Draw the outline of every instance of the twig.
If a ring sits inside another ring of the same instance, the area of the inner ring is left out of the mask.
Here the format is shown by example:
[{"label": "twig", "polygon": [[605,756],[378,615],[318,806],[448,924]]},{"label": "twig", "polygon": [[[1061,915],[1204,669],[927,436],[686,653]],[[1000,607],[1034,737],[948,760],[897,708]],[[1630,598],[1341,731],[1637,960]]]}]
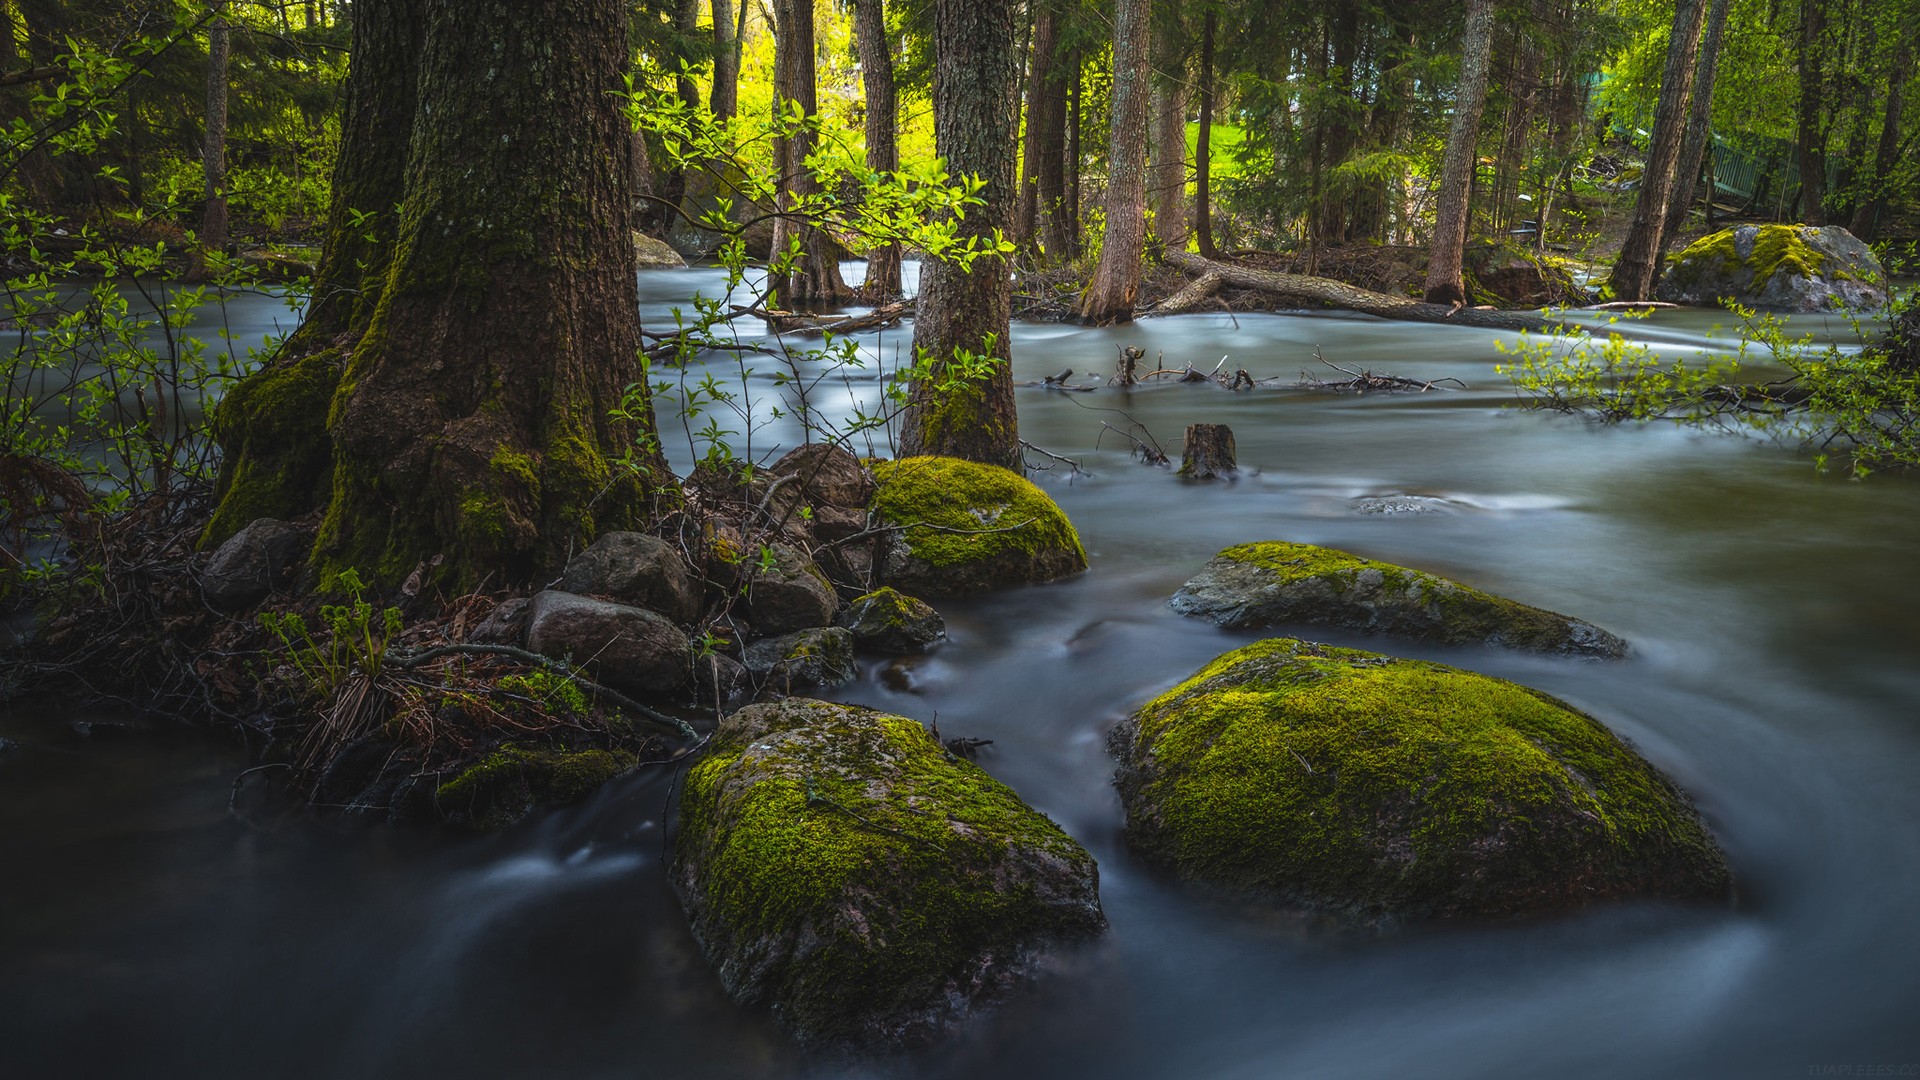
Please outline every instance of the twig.
[{"label": "twig", "polygon": [[552,670],[571,679],[597,696],[601,696],[617,706],[660,724],[672,727],[688,740],[698,740],[698,734],[686,721],[654,709],[583,675],[569,663],[513,646],[481,644],[450,644],[419,651],[389,648],[384,661],[407,670],[452,655],[498,655]]}]

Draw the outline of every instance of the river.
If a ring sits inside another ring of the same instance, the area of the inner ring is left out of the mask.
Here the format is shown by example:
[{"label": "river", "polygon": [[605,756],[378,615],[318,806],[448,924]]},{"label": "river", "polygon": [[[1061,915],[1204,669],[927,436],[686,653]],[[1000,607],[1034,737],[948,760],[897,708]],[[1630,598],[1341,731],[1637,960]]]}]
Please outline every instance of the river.
[{"label": "river", "polygon": [[[1920,482],[1892,473],[1861,482],[1820,475],[1793,449],[1666,427],[1611,427],[1513,408],[1492,332],[1317,314],[1200,314],[1109,329],[1017,324],[1015,377],[1111,371],[1119,344],[1210,370],[1221,357],[1261,378],[1339,377],[1316,360],[1467,388],[1363,397],[1271,387],[1237,395],[1207,384],[1077,393],[1020,390],[1021,434],[1085,468],[1035,474],[1080,528],[1092,567],[1074,580],[943,605],[952,641],[887,682],[875,658],[836,696],[939,722],[943,734],[993,739],[979,762],[1084,843],[1098,860],[1111,934],[939,1054],[878,1064],[799,1056],[764,1017],[729,1004],[691,939],[662,873],[667,773],[641,770],[589,801],[498,835],[468,838],[228,810],[242,754],[189,733],[83,740],[43,715],[0,718],[18,749],[0,756],[0,1076],[553,1077],[1676,1077],[1920,1074],[1920,618]],[[1726,909],[1621,904],[1539,921],[1343,935],[1188,893],[1127,854],[1103,736],[1116,720],[1218,653],[1254,638],[1175,617],[1164,602],[1215,550],[1253,539],[1303,540],[1419,567],[1606,626],[1634,643],[1630,661],[1600,664],[1316,633],[1317,638],[1456,664],[1544,689],[1596,715],[1691,792],[1734,865],[1740,897]],[[1230,424],[1245,476],[1199,485],[1131,459],[1119,408],[1175,454],[1186,423]],[[1714,347],[1709,313],[1665,312],[1635,332],[1674,352]],[[644,272],[643,313],[652,328],[716,271]],[[762,357],[746,383],[761,418],[754,454],[795,438],[794,420],[769,415],[780,394]],[[873,404],[877,383],[832,378],[813,391],[822,415],[844,417],[848,395]],[[860,340],[893,365],[911,336],[898,329]],[[1849,329],[1812,319],[1797,328],[1851,342]]]}]

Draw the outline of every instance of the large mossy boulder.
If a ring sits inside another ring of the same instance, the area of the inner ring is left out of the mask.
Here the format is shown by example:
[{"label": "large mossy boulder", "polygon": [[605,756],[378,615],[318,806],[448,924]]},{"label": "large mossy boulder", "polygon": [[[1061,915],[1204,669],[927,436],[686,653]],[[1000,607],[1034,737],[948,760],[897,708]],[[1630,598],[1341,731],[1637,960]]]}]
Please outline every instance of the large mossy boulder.
[{"label": "large mossy boulder", "polygon": [[1887,303],[1885,270],[1868,247],[1840,226],[1746,225],[1722,230],[1701,239],[1670,258],[1655,292],[1657,299],[1681,304],[1716,305],[1727,298],[1749,307],[1791,312],[1881,308]]},{"label": "large mossy boulder", "polygon": [[873,472],[879,483],[870,511],[881,524],[899,527],[887,533],[879,561],[882,580],[910,594],[930,596],[965,594],[1054,579],[1086,569],[1086,553],[1069,519],[1043,491],[1020,475],[997,467],[946,457],[926,456],[874,463]]},{"label": "large mossy boulder", "polygon": [[1617,898],[1718,899],[1730,893],[1726,862],[1683,793],[1597,721],[1544,694],[1507,682],[1441,665],[1287,639],[1268,639],[1227,653],[1123,722],[1113,735],[1128,842],[1140,855],[1190,881],[1311,911],[1368,922],[1455,917],[1504,917],[1566,909]]},{"label": "large mossy boulder", "polygon": [[1222,551],[1177,591],[1170,605],[1183,615],[1206,619],[1228,629],[1263,628],[1283,624],[1306,624],[1358,630],[1449,644],[1494,644],[1527,651],[1610,659],[1624,655],[1628,645],[1619,637],[1583,621],[1509,600],[1424,572],[1313,545],[1270,541],[1238,545]]},{"label": "large mossy boulder", "polygon": [[768,1007],[804,1044],[889,1049],[929,1044],[953,1032],[976,1010],[1031,979],[1052,948],[1104,930],[1093,858],[1054,824],[971,763],[955,758],[912,719],[854,706],[791,699],[742,709],[721,723],[709,753],[690,770],[682,799],[672,879],[704,951],[735,1000]]}]

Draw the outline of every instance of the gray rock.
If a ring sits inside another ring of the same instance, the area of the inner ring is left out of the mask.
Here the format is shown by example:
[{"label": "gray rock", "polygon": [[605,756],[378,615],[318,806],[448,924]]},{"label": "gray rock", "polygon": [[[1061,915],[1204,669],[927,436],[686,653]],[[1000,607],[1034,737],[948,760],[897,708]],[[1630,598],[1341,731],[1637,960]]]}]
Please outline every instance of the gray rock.
[{"label": "gray rock", "polygon": [[521,647],[525,643],[530,602],[529,598],[509,598],[498,603],[492,611],[467,634],[467,643]]},{"label": "gray rock", "polygon": [[923,601],[901,593],[889,587],[883,587],[852,600],[841,618],[841,624],[850,630],[859,644],[878,651],[894,653],[920,652],[945,636],[944,621],[937,611]]},{"label": "gray rock", "polygon": [[813,443],[796,448],[773,465],[770,471],[775,477],[792,476],[811,506],[864,510],[874,494],[876,482],[872,474],[850,451],[834,443]]},{"label": "gray rock", "polygon": [[619,690],[632,693],[662,692],[681,686],[688,676],[692,650],[686,635],[664,616],[645,609],[551,590],[534,595],[528,611],[527,648],[544,656],[567,659],[586,668],[596,679]]},{"label": "gray rock", "polygon": [[869,709],[797,698],[740,709],[720,724],[709,751],[684,784],[671,878],[696,938],[727,992],[739,1002],[767,1007],[804,1044],[872,1051],[926,1046],[958,1034],[973,1014],[1037,980],[1059,948],[1094,937],[1105,930],[1095,862],[1079,844],[978,767],[949,753],[918,722]]},{"label": "gray rock", "polygon": [[1840,226],[1748,225],[1716,232],[1692,244],[1671,259],[1654,293],[1659,300],[1683,304],[1716,305],[1727,298],[1749,307],[1783,311],[1813,312],[1841,309],[1877,309],[1887,305],[1886,272],[1869,248]]},{"label": "gray rock", "polygon": [[311,544],[311,534],[306,530],[286,522],[261,517],[250,523],[218,547],[200,578],[206,598],[214,606],[230,610],[244,609],[262,600],[278,586],[289,573],[300,565]]},{"label": "gray rock", "polygon": [[754,642],[745,649],[745,665],[752,674],[770,688],[783,691],[803,687],[830,687],[852,682],[858,674],[853,655],[853,635],[842,627],[817,627]]},{"label": "gray rock", "polygon": [[561,591],[605,596],[620,602],[653,610],[681,624],[693,621],[700,615],[701,595],[698,585],[675,546],[657,537],[637,532],[608,532],[570,560],[557,586]]},{"label": "gray rock", "polygon": [[686,268],[687,264],[678,251],[664,241],[636,231],[633,233],[636,251],[636,267],[642,269],[677,269]]},{"label": "gray rock", "polygon": [[832,623],[839,604],[838,597],[817,566],[801,552],[785,545],[775,545],[770,548],[771,560],[766,565],[750,559],[746,578],[745,613],[756,630],[763,634],[776,635],[805,628],[825,626]]},{"label": "gray rock", "polygon": [[721,653],[710,653],[703,656],[696,656],[693,661],[693,684],[702,702],[724,704],[747,689],[751,681],[751,673],[740,661]]},{"label": "gray rock", "polygon": [[1329,626],[1453,644],[1489,644],[1530,651],[1598,658],[1617,658],[1627,653],[1627,642],[1589,623],[1492,595],[1424,572],[1361,558],[1345,552],[1310,545],[1273,541],[1235,546],[1222,552],[1177,591],[1170,604],[1180,614],[1208,620],[1228,629],[1251,629],[1286,624]]}]

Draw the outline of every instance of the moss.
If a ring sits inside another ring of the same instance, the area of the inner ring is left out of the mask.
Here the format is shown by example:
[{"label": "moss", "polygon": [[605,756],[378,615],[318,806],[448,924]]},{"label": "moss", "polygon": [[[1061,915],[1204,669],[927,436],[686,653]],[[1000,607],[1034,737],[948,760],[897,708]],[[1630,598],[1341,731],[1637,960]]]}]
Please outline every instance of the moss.
[{"label": "moss", "polygon": [[1728,874],[1719,852],[1680,792],[1595,720],[1548,696],[1508,682],[1440,665],[1286,639],[1270,639],[1228,653],[1138,711],[1121,734],[1129,743],[1121,785],[1128,808],[1128,836],[1141,853],[1191,879],[1326,910],[1365,916],[1512,915],[1637,893],[1687,898],[1725,895]]},{"label": "moss", "polygon": [[521,820],[537,806],[576,804],[614,777],[632,768],[636,760],[632,754],[600,749],[572,750],[533,750],[506,743],[441,784],[435,791],[435,803],[446,820],[480,829],[500,828]]},{"label": "moss", "polygon": [[326,349],[281,366],[264,368],[239,380],[214,409],[212,433],[222,450],[222,466],[215,490],[216,508],[199,541],[203,547],[217,546],[256,518],[294,519],[326,503],[332,468],[332,447],[325,420],[340,377],[341,355],[337,349]]},{"label": "moss", "polygon": [[[1670,272],[1676,284],[1686,285],[1696,281],[1708,266],[1730,275],[1749,268],[1753,274],[1748,289],[1758,293],[1779,273],[1802,277],[1820,276],[1825,270],[1826,258],[1806,242],[1802,226],[1772,224],[1757,227],[1750,253],[1744,258],[1740,255],[1736,229],[1725,229],[1702,238],[1679,253]],[[1849,275],[1837,274],[1840,279]]]},{"label": "moss", "polygon": [[879,486],[871,508],[888,522],[910,526],[901,534],[913,556],[939,568],[992,559],[1011,552],[1031,556],[1049,552],[1065,552],[1083,568],[1086,554],[1073,525],[1048,496],[1026,479],[1008,470],[954,458],[926,456],[872,464]]},{"label": "moss", "polygon": [[1452,644],[1495,643],[1526,650],[1607,655],[1623,654],[1626,644],[1603,631],[1554,612],[1499,597],[1426,572],[1364,558],[1339,550],[1279,540],[1236,545],[1219,553],[1219,559],[1260,568],[1273,574],[1272,587],[1228,625],[1247,627],[1294,621],[1386,632]]},{"label": "moss", "polygon": [[584,715],[590,710],[590,704],[581,688],[570,678],[553,672],[536,670],[523,675],[511,675],[501,678],[496,685],[502,690],[532,698],[543,708],[564,717],[576,717]]},{"label": "moss", "polygon": [[759,719],[742,727],[731,719],[708,756],[690,771],[682,801],[676,874],[704,944],[726,975],[729,957],[745,951],[752,966],[773,965],[754,986],[730,986],[738,994],[776,1006],[787,1023],[811,1041],[839,1041],[865,1035],[863,1017],[884,1009],[925,1010],[946,1007],[953,986],[971,996],[982,953],[1063,933],[1087,933],[1101,927],[1097,905],[1062,905],[1038,896],[1030,879],[1007,872],[1014,855],[1075,868],[1091,885],[1092,861],[1071,838],[970,762],[954,759],[915,721],[862,708],[794,699],[748,711]]}]

